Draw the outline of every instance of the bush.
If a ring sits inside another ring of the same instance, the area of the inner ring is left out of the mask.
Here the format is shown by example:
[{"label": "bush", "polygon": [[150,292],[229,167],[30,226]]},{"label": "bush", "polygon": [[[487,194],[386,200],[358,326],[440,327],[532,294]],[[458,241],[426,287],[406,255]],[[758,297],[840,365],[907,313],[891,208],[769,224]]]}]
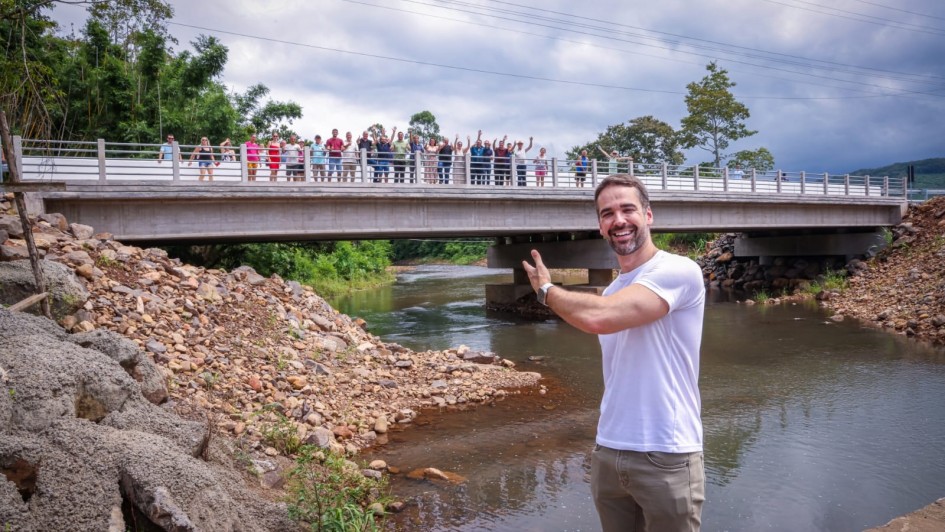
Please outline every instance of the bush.
[{"label": "bush", "polygon": [[392,242],[392,256],[394,261],[413,260],[427,261],[440,260],[456,264],[469,264],[483,259],[486,255],[487,248],[493,243],[491,239],[476,240],[398,240]]},{"label": "bush", "polygon": [[305,446],[300,449],[295,466],[289,473],[287,486],[290,516],[308,525],[310,530],[321,532],[375,531],[381,528],[373,511],[367,508],[373,503],[386,502],[387,480],[375,480],[365,477],[357,466],[342,456],[310,446]]},{"label": "bush", "polygon": [[208,265],[230,269],[243,265],[252,266],[260,275],[269,276],[273,274],[311,286],[323,297],[330,298],[354,289],[392,281],[392,276],[386,272],[390,264],[391,245],[389,241],[364,241],[356,242],[343,241],[332,243],[272,243],[242,244],[220,247],[215,260]]}]

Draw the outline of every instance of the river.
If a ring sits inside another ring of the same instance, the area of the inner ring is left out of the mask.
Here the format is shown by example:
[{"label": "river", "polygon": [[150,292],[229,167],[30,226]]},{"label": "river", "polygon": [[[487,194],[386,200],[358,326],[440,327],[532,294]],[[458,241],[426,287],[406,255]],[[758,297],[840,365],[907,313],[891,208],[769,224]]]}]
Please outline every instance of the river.
[{"label": "river", "polygon": [[[702,391],[707,487],[703,531],[857,531],[884,523],[945,496],[945,353],[849,321],[834,323],[819,309],[806,305],[753,306],[738,304],[723,294],[710,294],[705,320],[700,387]],[[393,492],[410,504],[390,521],[396,527],[409,530],[599,531],[600,527],[588,490],[589,452],[593,444],[602,381],[597,339],[556,320],[531,322],[484,311],[484,283],[511,282],[511,273],[476,267],[422,266],[399,275],[395,285],[355,294],[333,303],[343,313],[364,318],[373,334],[416,350],[443,349],[464,344],[476,350],[492,351],[517,363],[517,368],[543,373],[548,394],[532,393],[446,415],[427,410],[409,430],[391,433],[390,443],[368,456],[382,458],[405,473],[416,468],[435,467],[467,478],[461,486],[414,480],[392,475]]]}]

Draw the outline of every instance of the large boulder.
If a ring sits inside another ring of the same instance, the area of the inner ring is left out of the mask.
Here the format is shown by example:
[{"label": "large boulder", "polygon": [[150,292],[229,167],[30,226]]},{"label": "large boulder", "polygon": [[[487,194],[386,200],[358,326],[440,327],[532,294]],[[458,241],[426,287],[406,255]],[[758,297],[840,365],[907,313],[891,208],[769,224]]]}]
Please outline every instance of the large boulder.
[{"label": "large boulder", "polygon": [[[52,315],[57,321],[81,308],[89,297],[89,292],[69,267],[59,263],[44,260],[40,262],[47,289],[50,295]],[[35,279],[30,262],[26,259],[0,263],[0,304],[11,305],[36,293]],[[39,304],[29,310],[34,313],[39,313]]]},{"label": "large boulder", "polygon": [[[218,452],[205,452],[211,439],[204,423],[184,420],[169,410],[155,405],[143,398],[139,384],[119,363],[137,358],[107,335],[89,335],[71,338],[49,319],[0,308],[0,469],[0,523],[12,530],[194,530],[223,531],[294,530],[284,505],[267,502],[247,488],[239,476],[217,461],[196,459],[195,455],[214,457]],[[100,344],[111,350],[118,346],[117,361],[93,348]]]},{"label": "large boulder", "polygon": [[120,365],[139,385],[144,396],[151,402],[155,404],[160,404],[166,401],[168,396],[164,375],[144,351],[139,348],[133,341],[113,331],[102,329],[97,329],[92,331],[79,333],[69,336],[69,340],[83,347],[94,349],[106,355]]}]

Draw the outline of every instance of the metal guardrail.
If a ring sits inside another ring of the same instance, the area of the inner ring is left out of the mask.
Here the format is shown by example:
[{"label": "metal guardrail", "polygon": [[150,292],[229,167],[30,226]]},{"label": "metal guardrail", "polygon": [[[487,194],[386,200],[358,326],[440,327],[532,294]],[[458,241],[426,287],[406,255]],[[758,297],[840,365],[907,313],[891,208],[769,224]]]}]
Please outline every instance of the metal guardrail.
[{"label": "metal guardrail", "polygon": [[170,185],[203,180],[248,183],[258,182],[341,183],[491,187],[501,186],[567,188],[595,187],[601,179],[612,173],[629,173],[640,177],[651,190],[664,190],[774,194],[833,195],[876,197],[912,197],[903,178],[845,175],[775,170],[768,172],[745,171],[688,165],[650,164],[589,160],[585,171],[576,160],[537,159],[537,153],[527,152],[524,159],[507,163],[494,157],[486,159],[473,157],[469,152],[443,156],[434,153],[378,154],[365,150],[353,154],[346,152],[339,158],[328,158],[306,146],[291,161],[261,145],[255,155],[244,143],[226,154],[225,147],[211,146],[210,156],[203,166],[194,151],[199,146],[174,144],[170,145],[74,141],[37,140],[14,137],[14,150],[25,181],[97,181],[103,183],[122,181],[163,181]]}]

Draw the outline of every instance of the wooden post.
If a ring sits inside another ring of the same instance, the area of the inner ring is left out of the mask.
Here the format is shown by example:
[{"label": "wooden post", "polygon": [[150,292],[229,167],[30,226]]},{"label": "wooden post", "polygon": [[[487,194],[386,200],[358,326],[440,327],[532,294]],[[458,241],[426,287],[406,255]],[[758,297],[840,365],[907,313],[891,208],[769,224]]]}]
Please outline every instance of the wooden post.
[{"label": "wooden post", "polygon": [[[32,225],[29,219],[23,192],[18,191],[14,193],[14,200],[20,219],[36,284],[36,290],[37,294],[46,292],[46,284],[39,260],[39,256],[32,233]],[[12,148],[12,140],[5,112],[0,109],[0,140],[9,168],[9,182],[14,183],[20,183],[20,177],[18,159]],[[41,308],[44,315],[48,318],[52,319],[48,298],[43,298],[41,302]]]}]

